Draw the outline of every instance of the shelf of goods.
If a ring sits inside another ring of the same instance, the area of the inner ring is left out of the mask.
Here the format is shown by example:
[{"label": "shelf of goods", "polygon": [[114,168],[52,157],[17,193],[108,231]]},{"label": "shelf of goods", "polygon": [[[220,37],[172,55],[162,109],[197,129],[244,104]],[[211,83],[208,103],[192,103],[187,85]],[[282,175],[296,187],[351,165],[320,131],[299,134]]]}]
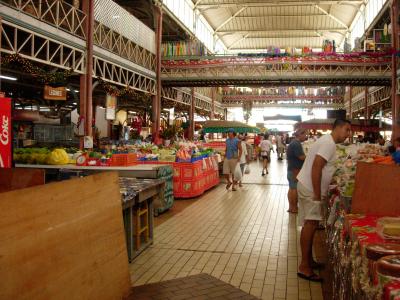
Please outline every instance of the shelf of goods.
[{"label": "shelf of goods", "polygon": [[[330,257],[334,269],[333,294],[334,299],[398,299],[400,295],[400,207],[397,203],[400,203],[400,167],[392,164],[368,163],[359,161],[357,165],[353,179],[345,175],[350,181],[354,179],[354,192],[349,193],[349,190],[331,186],[330,198],[329,202],[330,210],[327,227],[327,239]],[[347,192],[347,196],[342,195]]]},{"label": "shelf of goods", "polygon": [[153,161],[149,162],[140,162],[143,163],[156,163],[173,165],[173,189],[175,198],[193,198],[201,195],[206,191],[219,184],[220,180],[219,177],[217,157],[215,156],[211,156],[191,163],[175,162],[157,162]]}]

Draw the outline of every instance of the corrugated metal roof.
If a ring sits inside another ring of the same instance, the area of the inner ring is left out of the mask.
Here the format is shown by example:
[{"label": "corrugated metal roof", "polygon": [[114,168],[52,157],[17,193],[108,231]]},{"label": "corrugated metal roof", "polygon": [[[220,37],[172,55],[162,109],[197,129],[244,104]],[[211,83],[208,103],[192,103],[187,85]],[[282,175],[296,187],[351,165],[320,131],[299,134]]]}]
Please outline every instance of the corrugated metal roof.
[{"label": "corrugated metal roof", "polygon": [[341,44],[362,2],[361,0],[346,0],[342,1],[326,0],[314,1],[296,0],[267,1],[263,0],[192,0],[196,7],[212,26],[218,36],[229,50],[252,49],[264,50],[269,46],[298,48],[306,46],[319,49],[325,39],[334,39],[337,45]]}]

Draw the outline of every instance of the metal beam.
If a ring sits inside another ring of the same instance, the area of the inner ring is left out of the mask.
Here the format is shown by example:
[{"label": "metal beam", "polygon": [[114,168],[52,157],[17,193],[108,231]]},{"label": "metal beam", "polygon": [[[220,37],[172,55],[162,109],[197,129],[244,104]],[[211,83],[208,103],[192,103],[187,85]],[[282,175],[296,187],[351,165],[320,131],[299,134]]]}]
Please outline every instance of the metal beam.
[{"label": "metal beam", "polygon": [[220,25],[215,29],[215,32],[218,32],[219,30],[220,29],[235,18],[236,17],[245,10],[247,9],[247,6],[244,6],[242,7],[234,14],[226,20]]},{"label": "metal beam", "polygon": [[271,17],[307,17],[322,16],[326,16],[326,14],[322,13],[311,13],[309,14],[303,14],[305,15],[297,14],[292,14],[294,15],[286,14],[279,14],[269,15],[269,14],[258,16],[237,16],[236,19],[244,19],[242,20],[251,19],[263,19]]},{"label": "metal beam", "polygon": [[198,0],[194,6],[193,10],[194,10],[200,5],[203,0]]},{"label": "metal beam", "polygon": [[227,49],[229,50],[232,49],[233,46],[238,43],[247,38],[250,34],[251,33],[249,33],[245,35],[241,38],[232,43]]},{"label": "metal beam", "polygon": [[296,28],[287,28],[289,29],[284,29],[266,30],[262,29],[254,30],[234,30],[236,29],[228,30],[223,30],[219,31],[219,33],[224,34],[233,34],[237,33],[241,34],[252,33],[270,33],[301,32],[311,32],[315,33],[316,31],[321,32],[332,32],[347,31],[347,29],[345,28],[300,28],[302,29]]},{"label": "metal beam", "polygon": [[340,20],[336,17],[322,8],[318,5],[316,3],[315,8],[316,8],[322,12],[327,16],[329,17],[337,23],[345,28],[346,28],[347,32],[349,32],[349,28],[347,24],[346,24],[342,21]]},{"label": "metal beam", "polygon": [[197,8],[201,9],[212,8],[219,8],[236,7],[240,6],[245,5],[249,7],[262,7],[295,6],[313,6],[317,4],[320,5],[344,5],[351,4],[349,5],[357,4],[361,4],[365,2],[362,0],[346,0],[342,1],[334,0],[323,0],[321,1],[286,1],[264,2],[249,2],[239,3],[236,1],[227,2],[223,3],[217,2],[197,5]]}]

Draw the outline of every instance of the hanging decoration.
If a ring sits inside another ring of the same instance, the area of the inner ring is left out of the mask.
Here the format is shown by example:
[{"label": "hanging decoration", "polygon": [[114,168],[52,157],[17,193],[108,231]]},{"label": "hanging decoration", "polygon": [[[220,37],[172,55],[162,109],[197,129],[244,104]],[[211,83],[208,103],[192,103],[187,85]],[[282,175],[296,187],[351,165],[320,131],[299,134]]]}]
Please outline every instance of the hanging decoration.
[{"label": "hanging decoration", "polygon": [[24,72],[31,75],[42,83],[52,86],[65,86],[69,77],[73,74],[73,69],[66,70],[53,72],[49,72],[49,71],[33,64],[30,60],[24,58],[17,53],[13,54],[5,55],[1,60],[1,66],[12,69],[20,69]]},{"label": "hanging decoration", "polygon": [[136,91],[129,87],[128,86],[122,89],[119,88],[111,84],[110,84],[99,77],[96,79],[98,80],[101,87],[107,94],[118,97],[128,96],[129,97],[133,97],[137,95],[138,94]]}]

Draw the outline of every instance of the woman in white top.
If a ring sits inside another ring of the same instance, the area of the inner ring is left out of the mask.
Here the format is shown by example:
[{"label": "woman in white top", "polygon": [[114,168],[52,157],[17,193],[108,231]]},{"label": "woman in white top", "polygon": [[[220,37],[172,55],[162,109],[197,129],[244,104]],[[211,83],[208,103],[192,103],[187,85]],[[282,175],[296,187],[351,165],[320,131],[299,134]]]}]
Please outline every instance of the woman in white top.
[{"label": "woman in white top", "polygon": [[270,153],[272,149],[273,151],[273,146],[270,140],[269,139],[269,134],[265,134],[264,139],[264,140],[260,143],[261,155],[263,162],[262,176],[264,176],[269,173],[267,168],[268,166],[268,162],[270,161]]},{"label": "woman in white top", "polygon": [[[239,135],[239,137],[238,137],[240,141],[242,149],[242,154],[240,158],[240,167],[242,175],[242,177],[243,179],[244,174],[244,170],[246,165],[248,162],[248,154],[247,147],[246,143],[245,138],[243,135]],[[242,187],[242,179],[239,182],[239,187]]]}]

